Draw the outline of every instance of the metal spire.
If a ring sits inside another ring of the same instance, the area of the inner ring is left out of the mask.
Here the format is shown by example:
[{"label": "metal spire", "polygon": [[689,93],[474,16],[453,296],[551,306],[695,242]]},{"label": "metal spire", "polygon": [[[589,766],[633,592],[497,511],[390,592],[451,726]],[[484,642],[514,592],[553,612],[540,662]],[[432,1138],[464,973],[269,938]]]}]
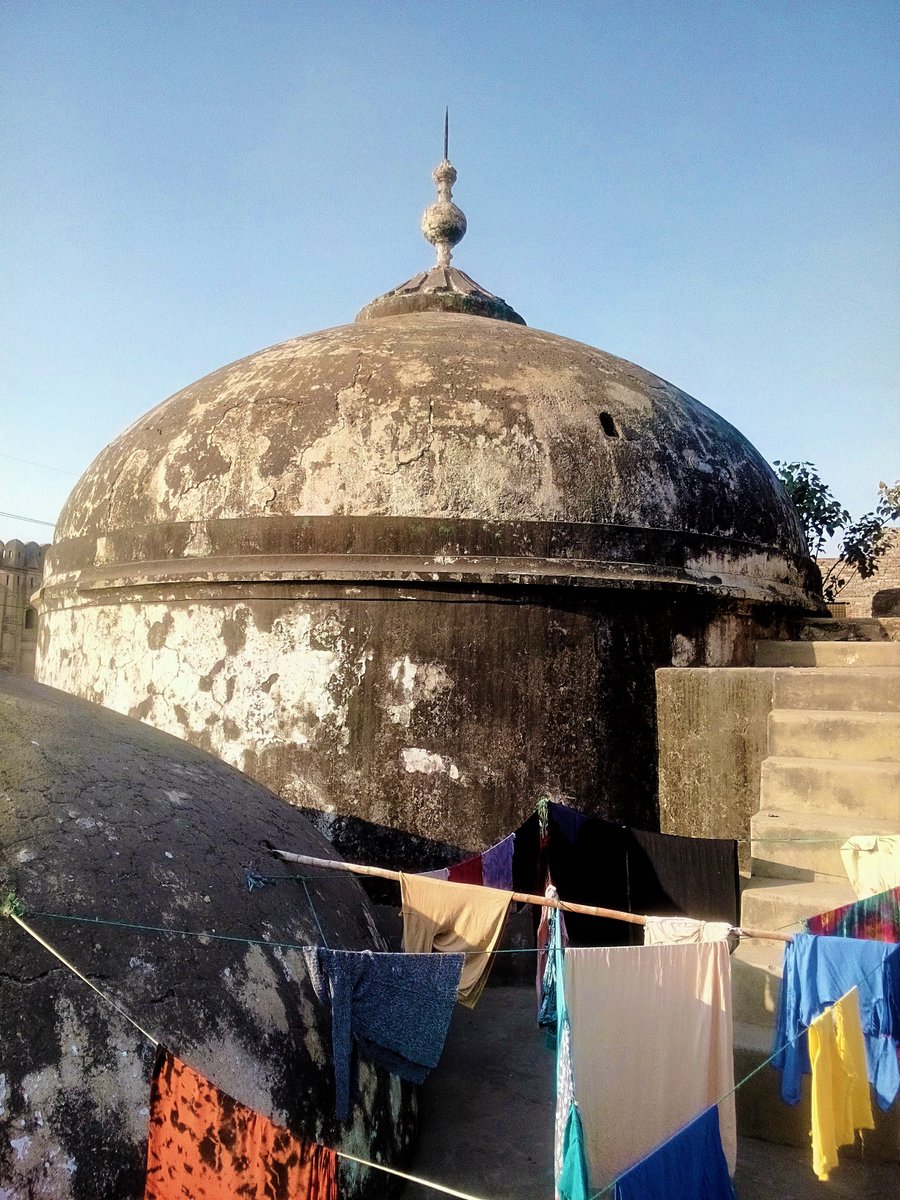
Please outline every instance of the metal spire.
[{"label": "metal spire", "polygon": [[462,238],[466,232],[467,224],[464,213],[452,200],[452,187],[456,182],[457,172],[448,159],[449,131],[449,107],[445,109],[444,132],[444,158],[432,174],[438,193],[437,202],[429,206],[423,215],[421,227],[424,237],[437,249],[437,267],[449,267],[452,256],[451,250]]}]

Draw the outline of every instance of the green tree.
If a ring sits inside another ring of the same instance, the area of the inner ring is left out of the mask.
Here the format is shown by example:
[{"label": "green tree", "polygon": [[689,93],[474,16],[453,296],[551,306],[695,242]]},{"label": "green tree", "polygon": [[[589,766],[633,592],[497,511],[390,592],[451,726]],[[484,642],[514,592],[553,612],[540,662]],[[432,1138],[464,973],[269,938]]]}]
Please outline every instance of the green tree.
[{"label": "green tree", "polygon": [[880,557],[890,548],[888,536],[892,524],[900,519],[900,480],[891,485],[879,482],[878,499],[874,509],[855,520],[836,498],[811,462],[783,462],[776,460],[773,467],[795,505],[803,525],[811,555],[816,561],[820,557],[828,539],[841,532],[837,557],[823,575],[823,598],[833,603],[856,572],[863,580],[877,573]]}]

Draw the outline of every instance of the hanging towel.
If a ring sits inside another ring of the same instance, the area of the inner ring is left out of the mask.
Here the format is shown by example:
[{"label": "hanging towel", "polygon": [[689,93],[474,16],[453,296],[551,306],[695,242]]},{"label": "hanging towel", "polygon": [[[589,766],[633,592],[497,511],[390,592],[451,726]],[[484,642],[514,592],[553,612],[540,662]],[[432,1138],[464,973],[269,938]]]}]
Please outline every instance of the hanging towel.
[{"label": "hanging towel", "polygon": [[808,1036],[812,1076],[811,1096],[813,1169],[820,1180],[827,1181],[829,1173],[838,1163],[838,1146],[854,1143],[856,1130],[875,1128],[870,1102],[865,1050],[857,990],[854,988],[810,1024]]},{"label": "hanging towel", "polygon": [[512,867],[515,842],[515,834],[511,834],[482,853],[483,885],[507,891],[515,890],[513,886],[513,871]]},{"label": "hanging towel", "polygon": [[577,1104],[571,1103],[564,1131],[562,1151],[562,1165],[557,1184],[557,1195],[560,1200],[589,1200],[590,1192],[586,1159],[585,1155],[583,1129]]},{"label": "hanging towel", "polygon": [[302,951],[319,1000],[332,1006],[332,1040],[337,1118],[343,1122],[349,1116],[353,1090],[351,1075],[352,1050],[355,1041],[366,1056],[390,1072],[415,1083],[422,1083],[441,1056],[452,1015],[464,960],[463,955],[402,954],[338,951],[317,947]]},{"label": "hanging towel", "polygon": [[431,879],[400,873],[403,923],[403,950],[408,953],[465,953],[466,957],[459,984],[458,997],[460,1003],[471,1008],[475,1006],[486,983],[492,960],[492,953],[501,938],[512,896],[493,889]]},{"label": "hanging towel", "polygon": [[813,934],[869,939],[884,942],[900,942],[900,887],[896,887],[808,919],[806,923],[806,931]]},{"label": "hanging towel", "polygon": [[867,836],[853,836],[841,845],[841,856],[849,879],[858,898],[863,899],[900,886],[900,835],[888,836]]},{"label": "hanging towel", "polygon": [[476,855],[463,860],[459,863],[453,864],[448,868],[448,878],[451,882],[481,886],[483,882],[483,876],[482,855]]},{"label": "hanging towel", "polygon": [[848,938],[821,936],[799,933],[786,945],[773,1044],[773,1066],[782,1071],[781,1094],[786,1104],[798,1104],[801,1094],[801,1075],[811,1071],[807,1039],[799,1036],[813,1020],[853,988],[857,986],[869,1081],[875,1089],[880,1108],[887,1110],[900,1090],[900,1069],[897,1044],[900,1037],[900,945]]},{"label": "hanging towel", "polygon": [[729,1169],[733,1172],[736,1154],[730,962],[726,941],[686,945],[569,949],[565,953],[565,995],[571,1027],[575,1095],[582,1117],[591,1182],[596,1189],[607,1185],[720,1098],[719,1115],[722,1142]]},{"label": "hanging towel", "polygon": [[616,1183],[613,1200],[734,1200],[734,1192],[723,1150],[716,1107],[712,1105],[668,1141],[619,1178]]},{"label": "hanging towel", "polygon": [[220,1200],[224,1197],[240,1197],[244,1200],[337,1200],[336,1159],[335,1151],[301,1139],[233,1099],[160,1047],[151,1088],[145,1200]]},{"label": "hanging towel", "polygon": [[[635,830],[571,810],[552,802],[548,807],[548,860],[550,876],[562,899],[640,914],[677,915],[735,925],[739,919],[739,881],[737,844],[735,840],[690,838]],[[608,945],[639,944],[643,940],[640,926],[572,913],[567,919],[570,937],[574,945]]]},{"label": "hanging towel", "polygon": [[686,944],[716,941],[727,939],[732,928],[728,923],[699,921],[680,917],[659,917],[649,916],[644,927],[644,945]]}]

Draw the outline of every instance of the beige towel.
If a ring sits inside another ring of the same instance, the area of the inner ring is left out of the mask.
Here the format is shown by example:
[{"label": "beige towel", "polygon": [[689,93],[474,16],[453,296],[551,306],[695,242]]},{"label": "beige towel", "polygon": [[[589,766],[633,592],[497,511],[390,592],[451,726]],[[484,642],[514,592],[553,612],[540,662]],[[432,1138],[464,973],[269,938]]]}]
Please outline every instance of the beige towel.
[{"label": "beige towel", "polygon": [[849,838],[841,847],[841,856],[850,882],[858,899],[863,899],[900,886],[900,835],[862,835]]},{"label": "beige towel", "polygon": [[655,917],[649,916],[644,927],[644,945],[684,944],[722,940],[728,937],[732,927],[726,922],[706,922],[683,917]]},{"label": "beige towel", "polygon": [[[596,1189],[606,1185],[734,1088],[730,958],[726,940],[695,944],[565,950],[565,993],[571,1026],[575,1095],[582,1119],[591,1184]],[[730,1172],[734,1172],[736,1153],[735,1103],[733,1093],[718,1105],[723,1148]]]},{"label": "beige towel", "polygon": [[471,1008],[475,1006],[485,985],[492,960],[491,955],[501,937],[511,900],[511,894],[497,889],[438,880],[422,876],[400,873],[404,929],[403,950],[410,953],[428,953],[432,950],[445,953],[467,952],[461,976],[458,997],[460,1003]]}]

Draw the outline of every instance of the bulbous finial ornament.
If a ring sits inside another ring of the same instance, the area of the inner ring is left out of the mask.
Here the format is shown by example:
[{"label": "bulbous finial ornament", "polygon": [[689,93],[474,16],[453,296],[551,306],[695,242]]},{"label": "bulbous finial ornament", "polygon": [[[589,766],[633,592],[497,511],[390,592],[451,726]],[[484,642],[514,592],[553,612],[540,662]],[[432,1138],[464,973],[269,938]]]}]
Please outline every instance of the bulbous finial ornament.
[{"label": "bulbous finial ornament", "polygon": [[465,235],[467,227],[466,217],[460,208],[452,202],[452,188],[457,179],[457,172],[448,159],[448,114],[445,112],[444,143],[444,158],[431,174],[437,188],[438,200],[427,208],[423,214],[421,225],[423,235],[436,249],[438,267],[449,267],[452,257],[451,250]]}]

